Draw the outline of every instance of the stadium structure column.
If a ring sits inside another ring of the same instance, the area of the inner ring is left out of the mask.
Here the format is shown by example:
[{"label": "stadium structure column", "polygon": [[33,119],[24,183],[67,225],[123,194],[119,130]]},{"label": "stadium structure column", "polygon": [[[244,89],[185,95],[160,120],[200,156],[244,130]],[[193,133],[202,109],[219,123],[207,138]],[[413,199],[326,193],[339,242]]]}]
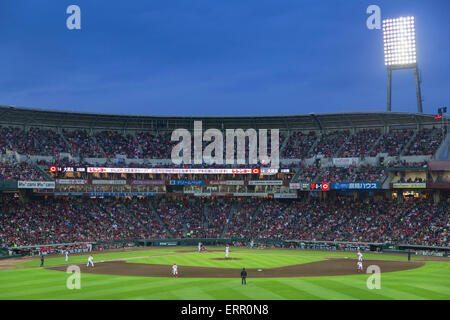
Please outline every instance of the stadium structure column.
[{"label": "stadium structure column", "polygon": [[391,97],[392,79],[392,70],[389,66],[388,68],[388,83],[387,100],[387,111],[390,112],[391,110]]},{"label": "stadium structure column", "polygon": [[419,113],[423,113],[422,104],[422,99],[421,95],[420,82],[421,82],[419,72],[417,62],[414,69],[415,70],[415,74],[416,92],[417,101],[418,111]]}]

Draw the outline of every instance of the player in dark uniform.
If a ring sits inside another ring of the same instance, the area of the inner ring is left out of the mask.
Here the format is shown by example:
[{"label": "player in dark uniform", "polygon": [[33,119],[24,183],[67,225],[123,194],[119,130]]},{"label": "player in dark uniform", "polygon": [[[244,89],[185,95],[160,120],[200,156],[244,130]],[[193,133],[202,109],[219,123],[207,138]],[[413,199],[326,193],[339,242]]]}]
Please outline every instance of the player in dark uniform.
[{"label": "player in dark uniform", "polygon": [[43,267],[44,265],[44,256],[45,255],[41,254],[41,262],[40,267]]},{"label": "player in dark uniform", "polygon": [[241,280],[241,285],[243,284],[247,285],[246,284],[247,270],[246,272],[245,268],[243,268],[241,272],[241,276],[242,282]]}]

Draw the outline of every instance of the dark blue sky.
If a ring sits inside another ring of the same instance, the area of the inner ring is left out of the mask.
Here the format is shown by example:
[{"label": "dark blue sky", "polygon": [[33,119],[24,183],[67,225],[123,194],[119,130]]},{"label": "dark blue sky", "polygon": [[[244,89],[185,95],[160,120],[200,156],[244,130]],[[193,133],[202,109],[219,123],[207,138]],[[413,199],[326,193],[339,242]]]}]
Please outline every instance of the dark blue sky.
[{"label": "dark blue sky", "polygon": [[[418,59],[423,78],[422,89],[425,113],[435,113],[436,108],[450,103],[450,0],[410,0],[365,1],[361,0],[261,0],[257,1],[227,0],[110,1],[102,0],[0,0],[0,104],[36,108],[127,114],[182,115],[251,115],[293,114],[353,111],[385,111],[387,75],[383,55],[382,31],[366,29],[366,8],[372,4],[380,5],[382,18],[412,15],[416,16]],[[404,70],[393,73],[393,111],[417,111],[413,70]],[[66,9],[71,3],[81,6],[82,30],[69,31],[66,27]]]}]

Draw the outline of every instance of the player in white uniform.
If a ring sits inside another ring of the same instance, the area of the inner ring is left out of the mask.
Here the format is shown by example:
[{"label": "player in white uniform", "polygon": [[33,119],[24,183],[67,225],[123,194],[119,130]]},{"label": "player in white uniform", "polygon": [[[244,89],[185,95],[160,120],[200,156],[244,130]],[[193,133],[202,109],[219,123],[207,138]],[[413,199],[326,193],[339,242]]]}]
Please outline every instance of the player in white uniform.
[{"label": "player in white uniform", "polygon": [[229,255],[229,246],[227,243],[226,248],[226,249],[225,256],[226,254],[226,259],[228,259]]},{"label": "player in white uniform", "polygon": [[358,261],[362,262],[363,255],[362,254],[359,250],[357,254],[358,254]]},{"label": "player in white uniform", "polygon": [[357,264],[357,270],[358,272],[362,272],[363,270],[363,266],[362,261],[358,261]]},{"label": "player in white uniform", "polygon": [[201,250],[202,244],[200,241],[198,244],[198,251],[200,254]]},{"label": "player in white uniform", "polygon": [[93,257],[91,254],[88,259],[87,268],[89,265],[90,263],[92,267],[94,267],[93,258]]},{"label": "player in white uniform", "polygon": [[69,252],[66,248],[65,255],[65,261],[68,262],[69,256]]},{"label": "player in white uniform", "polygon": [[172,273],[174,277],[178,277],[178,268],[176,264],[176,262],[172,267]]}]

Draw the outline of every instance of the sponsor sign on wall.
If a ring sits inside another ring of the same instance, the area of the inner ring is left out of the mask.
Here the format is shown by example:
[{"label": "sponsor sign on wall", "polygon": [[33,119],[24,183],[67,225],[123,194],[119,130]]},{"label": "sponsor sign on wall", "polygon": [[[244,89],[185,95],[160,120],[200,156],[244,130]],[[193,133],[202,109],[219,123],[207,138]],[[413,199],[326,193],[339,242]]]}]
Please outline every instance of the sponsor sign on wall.
[{"label": "sponsor sign on wall", "polygon": [[204,185],[204,181],[202,180],[170,180],[170,185]]},{"label": "sponsor sign on wall", "polygon": [[87,170],[88,173],[126,173],[159,174],[260,174],[260,169],[221,169],[195,169],[173,168],[117,168],[95,167],[88,167]]},{"label": "sponsor sign on wall", "polygon": [[359,161],[359,158],[333,158],[333,164],[336,166],[345,166],[358,165]]},{"label": "sponsor sign on wall", "polygon": [[244,180],[227,180],[221,181],[215,180],[211,180],[210,182],[209,180],[209,185],[244,185]]},{"label": "sponsor sign on wall", "polygon": [[340,190],[338,189],[347,190],[371,190],[378,189],[378,183],[376,182],[336,182],[338,183],[333,183],[333,189],[335,189]]},{"label": "sponsor sign on wall", "polygon": [[88,180],[76,179],[57,179],[56,182],[57,184],[66,185],[84,185],[88,183]]},{"label": "sponsor sign on wall", "polygon": [[393,183],[393,188],[426,188],[426,183]]},{"label": "sponsor sign on wall", "polygon": [[309,186],[311,191],[315,190],[317,191],[321,190],[324,191],[329,191],[329,183],[325,182],[321,183],[310,183]]},{"label": "sponsor sign on wall", "polygon": [[103,180],[99,179],[97,180],[92,180],[92,184],[97,185],[126,185],[126,180]]},{"label": "sponsor sign on wall", "polygon": [[163,180],[131,180],[130,183],[130,185],[165,185],[165,181]]},{"label": "sponsor sign on wall", "polygon": [[268,193],[233,193],[233,195],[239,197],[239,196],[250,197],[255,197],[260,196],[267,197],[268,195]]},{"label": "sponsor sign on wall", "polygon": [[88,193],[89,196],[156,196],[156,193],[137,192],[133,192],[129,193],[125,192],[94,192],[92,193]]},{"label": "sponsor sign on wall", "polygon": [[263,186],[279,185],[283,185],[283,181],[281,180],[253,180],[248,182],[248,185]]},{"label": "sponsor sign on wall", "polygon": [[55,182],[53,181],[18,181],[18,188],[29,189],[55,189]]},{"label": "sponsor sign on wall", "polygon": [[274,198],[297,198],[297,194],[295,193],[274,193]]}]

